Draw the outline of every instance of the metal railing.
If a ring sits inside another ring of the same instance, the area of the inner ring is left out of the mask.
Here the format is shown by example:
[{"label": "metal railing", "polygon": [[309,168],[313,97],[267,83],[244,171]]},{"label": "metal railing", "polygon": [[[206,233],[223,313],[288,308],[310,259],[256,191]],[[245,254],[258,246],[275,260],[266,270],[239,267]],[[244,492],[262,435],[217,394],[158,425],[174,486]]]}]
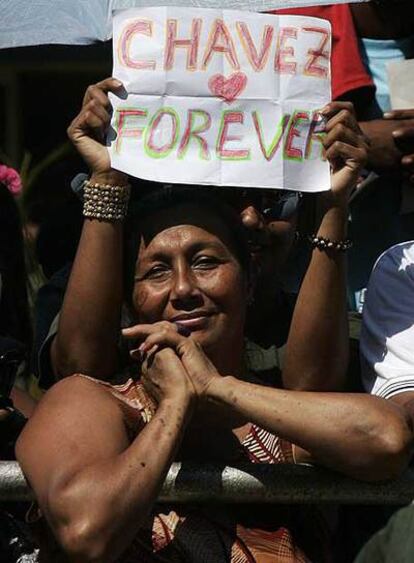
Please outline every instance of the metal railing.
[{"label": "metal railing", "polygon": [[[170,468],[159,497],[159,503],[204,503],[209,502],[232,503],[264,503],[287,504],[331,503],[338,504],[364,504],[368,505],[385,504],[404,505],[412,502],[414,498],[414,473],[411,469],[398,480],[381,483],[368,483],[357,481],[323,469],[305,465],[287,465],[245,464],[232,467],[215,464],[174,463]],[[0,501],[19,501],[32,499],[33,495],[17,462],[2,461],[0,465]]]}]

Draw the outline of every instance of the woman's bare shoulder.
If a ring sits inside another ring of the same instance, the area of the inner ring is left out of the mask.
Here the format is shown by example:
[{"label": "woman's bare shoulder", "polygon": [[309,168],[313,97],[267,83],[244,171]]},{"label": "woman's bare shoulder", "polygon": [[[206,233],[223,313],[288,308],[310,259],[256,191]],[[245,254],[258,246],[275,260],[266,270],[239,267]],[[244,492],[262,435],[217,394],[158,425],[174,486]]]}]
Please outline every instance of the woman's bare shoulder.
[{"label": "woman's bare shoulder", "polygon": [[25,457],[27,452],[36,449],[37,453],[53,444],[59,445],[58,449],[61,453],[72,444],[76,444],[77,450],[91,447],[97,439],[104,440],[109,450],[117,449],[126,445],[126,432],[121,408],[115,398],[109,393],[105,387],[79,375],[73,375],[58,382],[50,389],[40,401],[18,440],[16,451],[18,457]]},{"label": "woman's bare shoulder", "polygon": [[64,482],[83,468],[93,464],[102,462],[124,451],[130,445],[121,410],[117,402],[104,387],[80,376],[72,376],[54,385],[42,399],[19,437],[16,447],[16,455],[26,477],[33,488],[40,503],[45,503],[49,491],[53,484]]},{"label": "woman's bare shoulder", "polygon": [[75,374],[61,380],[52,386],[42,398],[36,410],[44,409],[47,404],[48,408],[56,403],[62,403],[68,407],[82,406],[83,403],[92,404],[96,402],[103,403],[109,402],[114,404],[115,402],[112,395],[109,391],[110,385],[106,383],[89,377],[82,374]]}]

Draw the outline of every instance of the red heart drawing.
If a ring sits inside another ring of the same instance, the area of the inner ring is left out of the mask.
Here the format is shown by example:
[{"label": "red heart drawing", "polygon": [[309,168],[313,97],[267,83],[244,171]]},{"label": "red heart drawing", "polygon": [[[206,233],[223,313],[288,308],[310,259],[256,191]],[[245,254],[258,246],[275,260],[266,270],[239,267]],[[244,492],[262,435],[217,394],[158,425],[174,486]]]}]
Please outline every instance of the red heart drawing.
[{"label": "red heart drawing", "polygon": [[228,103],[233,102],[245,88],[247,84],[247,76],[242,72],[235,72],[227,79],[221,74],[214,75],[210,78],[208,83],[210,91],[216,96],[223,99]]}]

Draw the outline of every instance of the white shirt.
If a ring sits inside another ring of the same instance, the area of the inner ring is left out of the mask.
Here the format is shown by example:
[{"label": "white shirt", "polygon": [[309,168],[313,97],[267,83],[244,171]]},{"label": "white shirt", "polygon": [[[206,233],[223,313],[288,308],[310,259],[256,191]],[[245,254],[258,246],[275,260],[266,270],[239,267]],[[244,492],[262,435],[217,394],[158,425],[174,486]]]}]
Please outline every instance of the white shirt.
[{"label": "white shirt", "polygon": [[389,398],[405,391],[414,391],[414,240],[392,246],[380,257],[375,265],[369,281],[364,309],[360,345],[362,381],[365,389],[372,394],[385,398]]}]

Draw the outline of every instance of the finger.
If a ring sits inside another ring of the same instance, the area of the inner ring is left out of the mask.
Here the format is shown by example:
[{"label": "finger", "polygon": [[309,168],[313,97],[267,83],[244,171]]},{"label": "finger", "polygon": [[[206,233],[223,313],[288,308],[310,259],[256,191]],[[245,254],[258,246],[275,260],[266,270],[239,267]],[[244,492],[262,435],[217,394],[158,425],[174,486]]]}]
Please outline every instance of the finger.
[{"label": "finger", "polygon": [[264,223],[263,218],[256,208],[250,205],[245,209],[240,214],[242,222],[245,227],[249,229],[258,230],[264,228]]},{"label": "finger", "polygon": [[337,113],[336,113],[329,118],[326,124],[325,131],[327,134],[336,126],[341,123],[345,126],[357,132],[360,132],[360,129],[356,119],[353,113],[352,113],[347,109],[342,109]]},{"label": "finger", "polygon": [[328,134],[322,139],[322,143],[326,151],[336,141],[341,141],[354,146],[359,146],[361,142],[359,135],[353,130],[346,126],[342,123],[338,123],[334,128],[330,130]]},{"label": "finger", "polygon": [[111,113],[103,106],[97,101],[93,99],[85,107],[85,109],[93,113],[102,120],[105,133],[110,124],[111,120]]},{"label": "finger", "polygon": [[335,141],[331,147],[326,152],[326,156],[334,170],[338,168],[346,162],[347,165],[355,170],[359,170],[365,164],[366,158],[366,151],[360,147],[356,147],[340,141]]},{"label": "finger", "polygon": [[149,335],[145,340],[139,347],[141,354],[148,354],[154,346],[161,347],[170,347],[175,349],[186,337],[182,336],[177,332],[171,331],[162,331]]},{"label": "finger", "polygon": [[414,124],[408,124],[406,125],[401,127],[393,131],[392,134],[395,139],[410,138],[414,138]]},{"label": "finger", "polygon": [[162,330],[162,329],[167,330],[169,329],[177,331],[177,328],[175,324],[168,321],[161,321],[156,323],[150,324],[138,324],[131,327],[126,328],[122,330],[122,334],[125,338],[138,339],[142,339],[146,338],[150,334]]},{"label": "finger", "polygon": [[93,94],[97,95],[96,94],[96,89],[98,89],[105,93],[110,92],[115,92],[122,88],[123,86],[122,82],[112,77],[106,79],[88,87],[85,93],[83,101],[83,106],[87,103],[93,98]]},{"label": "finger", "polygon": [[217,370],[211,361],[206,355],[201,346],[200,343],[190,338],[188,339],[177,347],[176,352],[191,379],[201,381],[210,378],[212,374],[218,375]]},{"label": "finger", "polygon": [[404,167],[410,167],[414,165],[414,154],[410,154],[412,155],[407,155],[402,158],[401,162]]},{"label": "finger", "polygon": [[88,106],[84,113],[83,118],[79,124],[83,131],[90,130],[95,138],[102,140],[107,129],[108,123],[103,119],[95,112],[93,107]]},{"label": "finger", "polygon": [[87,111],[91,111],[93,113],[102,120],[103,123],[105,127],[108,127],[110,123],[111,117],[108,111],[101,105],[94,100],[91,100],[87,106],[86,105]]},{"label": "finger", "polygon": [[101,139],[105,126],[104,122],[92,112],[87,110],[80,113],[72,122],[67,131],[69,138],[75,143],[88,132],[93,136]]},{"label": "finger", "polygon": [[111,111],[111,103],[107,94],[108,93],[104,91],[96,85],[93,85],[88,88],[84,103],[88,103],[92,100],[94,100],[101,105]]},{"label": "finger", "polygon": [[132,359],[138,362],[143,362],[144,358],[139,349],[134,349],[130,351],[129,354],[131,358]]},{"label": "finger", "polygon": [[387,120],[409,119],[414,118],[414,109],[404,109],[402,110],[395,110],[389,111],[384,113],[383,118]]},{"label": "finger", "polygon": [[325,117],[329,119],[340,112],[344,110],[348,111],[352,115],[355,117],[355,108],[351,102],[330,102],[321,109],[319,113]]},{"label": "finger", "polygon": [[155,344],[146,352],[144,352],[143,359],[147,364],[147,366],[151,366],[154,360],[155,356],[155,354],[159,351],[160,347],[159,345]]},{"label": "finger", "polygon": [[142,363],[146,361],[148,363],[150,356],[153,356],[161,347],[157,344],[151,345],[149,342],[146,346],[143,342],[139,348],[131,350],[129,353],[131,358]]}]

